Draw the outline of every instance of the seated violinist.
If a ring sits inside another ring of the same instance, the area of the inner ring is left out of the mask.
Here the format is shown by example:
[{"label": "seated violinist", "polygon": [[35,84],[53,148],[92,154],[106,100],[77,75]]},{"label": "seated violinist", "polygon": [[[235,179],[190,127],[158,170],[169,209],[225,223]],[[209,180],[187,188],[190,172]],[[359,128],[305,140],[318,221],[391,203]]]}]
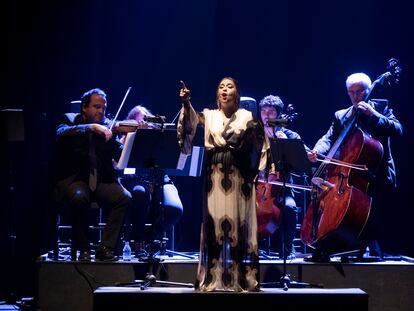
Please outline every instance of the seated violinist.
[{"label": "seated violinist", "polygon": [[[137,105],[129,111],[127,117],[124,121],[118,122],[115,126],[115,131],[122,134],[135,131],[138,129],[150,129],[159,128],[158,124],[148,122],[145,120],[145,116],[151,116],[152,114],[147,108],[141,105]],[[121,143],[125,143],[126,135],[122,135],[120,139]]]},{"label": "seated violinist", "polygon": [[101,207],[110,209],[103,235],[95,255],[95,260],[106,261],[118,260],[115,251],[124,221],[124,215],[131,201],[131,195],[117,180],[112,161],[119,158],[122,149],[122,145],[109,128],[109,121],[105,116],[107,105],[106,94],[100,89],[95,88],[84,93],[81,99],[81,113],[67,113],[63,115],[56,130],[57,139],[56,143],[57,181],[55,187],[55,198],[59,203],[63,203],[71,209],[73,234],[72,247],[80,251],[78,261],[91,261],[90,248],[87,233],[88,228],[87,217],[87,212],[92,202],[96,202]]},{"label": "seated violinist", "polygon": [[[278,229],[275,236],[278,251],[281,258],[284,254],[287,257],[294,257],[294,251],[293,242],[295,234],[297,219],[297,209],[292,188],[287,188],[286,192],[285,207],[283,215],[278,211],[279,216],[276,216],[280,219],[283,219],[283,225],[279,223]],[[267,121],[271,120],[280,119],[284,106],[282,101],[279,96],[269,95],[261,100],[259,104],[260,108],[260,114],[263,124],[266,136],[266,140],[273,139],[300,139],[300,135],[295,132],[284,127],[270,126]],[[259,177],[270,182],[280,180],[279,172],[276,171],[275,164],[271,162],[270,147],[267,152],[267,170],[259,172]],[[282,206],[283,198],[281,186],[273,186],[271,192],[275,197],[271,198],[276,201],[276,205],[278,209]],[[282,237],[285,236],[284,243],[284,252],[282,252]],[[288,181],[292,183],[292,177],[288,175]],[[261,198],[262,193],[258,193],[256,198]],[[261,212],[257,210],[258,218]],[[283,228],[285,232],[281,232]],[[268,232],[267,234],[272,233],[274,232]]]},{"label": "seated violinist", "polygon": [[[183,211],[183,206],[175,186],[168,176],[164,174],[162,182],[156,185],[154,190],[151,178],[144,173],[133,175],[123,175],[120,180],[123,185],[131,192],[133,201],[130,211],[127,215],[127,224],[132,228],[131,232],[127,231],[127,235],[131,235],[130,238],[135,241],[133,248],[138,256],[140,252],[145,250],[145,243],[149,242],[145,230],[145,224],[150,222],[153,226],[153,239],[158,239],[162,238],[161,234],[165,231],[168,231],[181,218]],[[142,129],[159,129],[160,125],[156,123],[147,122],[145,117],[151,117],[152,113],[145,107],[141,105],[138,105],[129,111],[126,121],[136,123],[138,131]],[[163,212],[150,203],[157,202],[161,202],[160,196],[163,194]],[[120,139],[124,142],[125,135]]]}]

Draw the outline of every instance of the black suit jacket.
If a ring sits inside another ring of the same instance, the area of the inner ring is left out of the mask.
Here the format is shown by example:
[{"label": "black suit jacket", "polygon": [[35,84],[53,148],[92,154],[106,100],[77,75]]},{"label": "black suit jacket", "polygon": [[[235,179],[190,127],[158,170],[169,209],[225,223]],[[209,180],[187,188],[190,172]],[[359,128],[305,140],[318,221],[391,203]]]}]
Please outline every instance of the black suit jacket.
[{"label": "black suit jacket", "polygon": [[[90,168],[89,146],[90,142],[89,134],[95,147],[97,162],[97,170],[98,182],[104,182],[108,183],[117,182],[117,177],[113,166],[112,159],[118,160],[122,150],[122,145],[115,135],[108,141],[99,135],[89,131],[89,125],[84,123],[80,114],[68,113],[62,116],[56,129],[56,178],[55,199],[58,200],[62,198],[65,186],[76,180],[81,180],[88,183]],[[110,122],[106,119],[100,124],[107,125]]]},{"label": "black suit jacket", "polygon": [[[374,99],[369,102],[376,111],[380,113],[380,116],[367,116],[361,113],[358,120],[358,126],[363,130],[371,135],[383,145],[384,154],[373,181],[375,186],[380,188],[389,185],[396,186],[396,175],[395,166],[391,152],[390,143],[390,138],[397,135],[401,135],[403,130],[402,126],[393,113],[392,109],[389,108],[387,100]],[[348,120],[347,117],[353,106],[345,109],[339,110],[335,112],[334,119],[326,134],[318,140],[314,147],[319,153],[326,155],[344,128]]]}]

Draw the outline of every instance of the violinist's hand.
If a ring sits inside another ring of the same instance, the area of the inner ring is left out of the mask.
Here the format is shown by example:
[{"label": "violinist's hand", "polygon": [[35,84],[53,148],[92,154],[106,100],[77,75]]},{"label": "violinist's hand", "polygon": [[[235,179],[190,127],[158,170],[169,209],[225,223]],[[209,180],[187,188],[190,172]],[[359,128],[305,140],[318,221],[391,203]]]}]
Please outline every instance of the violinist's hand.
[{"label": "violinist's hand", "polygon": [[372,105],[364,101],[360,101],[357,105],[357,107],[356,108],[364,114],[368,116],[371,116],[377,113],[375,109],[374,109]]},{"label": "violinist's hand", "polygon": [[110,130],[106,127],[102,125],[96,123],[92,123],[90,126],[90,130],[93,132],[98,134],[104,137],[106,141],[107,141],[112,138],[112,131]]},{"label": "violinist's hand", "polygon": [[307,151],[307,156],[309,160],[309,161],[313,162],[317,162],[318,156],[318,151],[314,149],[315,150],[311,150]]},{"label": "violinist's hand", "polygon": [[179,95],[182,102],[183,103],[187,103],[189,102],[191,97],[190,96],[190,91],[186,86],[185,84],[181,79],[180,82],[182,86],[180,90],[180,91]]},{"label": "violinist's hand", "polygon": [[139,120],[138,122],[137,120],[138,128],[139,129],[147,129],[152,127],[148,124],[149,123],[143,120]]}]

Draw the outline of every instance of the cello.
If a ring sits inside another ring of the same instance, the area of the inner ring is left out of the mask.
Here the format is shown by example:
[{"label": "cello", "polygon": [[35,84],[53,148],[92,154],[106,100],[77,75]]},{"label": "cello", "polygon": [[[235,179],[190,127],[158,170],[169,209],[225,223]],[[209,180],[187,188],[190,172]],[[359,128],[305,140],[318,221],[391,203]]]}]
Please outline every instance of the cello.
[{"label": "cello", "polygon": [[[312,179],[313,187],[311,194],[311,200],[302,223],[301,232],[301,239],[304,244],[322,250],[327,254],[332,254],[349,251],[357,247],[358,238],[367,222],[370,212],[372,199],[368,192],[368,187],[370,183],[369,174],[375,172],[383,156],[383,145],[357,125],[360,112],[357,111],[350,119],[327,154],[326,159],[337,159],[336,163],[325,161],[319,166]],[[379,84],[383,86],[387,83],[398,82],[398,75],[401,70],[396,59],[391,59],[388,63],[388,71],[375,80],[365,97],[363,101],[368,102],[373,91]],[[337,163],[347,163],[343,165]],[[366,168],[361,170],[361,166]]]},{"label": "cello", "polygon": [[281,213],[280,204],[278,200],[280,193],[279,189],[275,186],[268,182],[264,180],[260,180],[256,187],[256,208],[257,220],[258,234],[259,238],[271,236],[275,231],[279,228],[281,220]]}]

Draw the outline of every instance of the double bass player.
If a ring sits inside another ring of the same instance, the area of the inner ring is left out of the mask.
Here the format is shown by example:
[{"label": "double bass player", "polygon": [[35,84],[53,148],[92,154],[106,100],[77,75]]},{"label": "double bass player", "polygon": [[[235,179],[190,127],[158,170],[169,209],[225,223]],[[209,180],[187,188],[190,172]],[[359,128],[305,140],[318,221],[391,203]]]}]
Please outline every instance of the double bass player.
[{"label": "double bass player", "polygon": [[[373,85],[369,76],[364,73],[355,73],[348,76],[346,80],[346,89],[352,105],[347,108],[336,111],[331,125],[326,133],[317,142],[312,150],[308,151],[308,157],[311,162],[316,162],[320,156],[327,155],[330,150],[350,120],[355,116],[356,118],[356,125],[371,138],[378,141],[382,146],[383,152],[376,169],[368,178],[367,182],[368,186],[367,193],[372,199],[368,218],[358,238],[357,244],[359,251],[359,257],[363,256],[367,249],[369,250],[369,255],[383,258],[383,253],[380,245],[381,239],[381,229],[384,224],[385,206],[386,199],[394,190],[396,186],[396,172],[390,145],[390,139],[402,134],[403,131],[402,126],[389,106],[387,100],[368,100],[368,96],[372,90]],[[329,260],[329,256],[324,251],[324,249],[316,248],[313,256],[307,259],[310,261],[322,261]],[[339,154],[342,149],[338,149]]]}]

